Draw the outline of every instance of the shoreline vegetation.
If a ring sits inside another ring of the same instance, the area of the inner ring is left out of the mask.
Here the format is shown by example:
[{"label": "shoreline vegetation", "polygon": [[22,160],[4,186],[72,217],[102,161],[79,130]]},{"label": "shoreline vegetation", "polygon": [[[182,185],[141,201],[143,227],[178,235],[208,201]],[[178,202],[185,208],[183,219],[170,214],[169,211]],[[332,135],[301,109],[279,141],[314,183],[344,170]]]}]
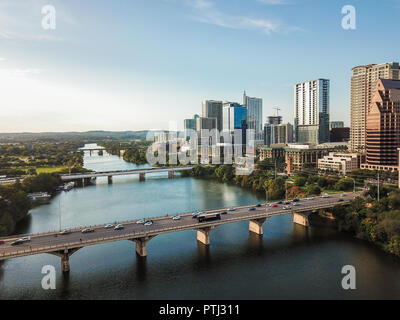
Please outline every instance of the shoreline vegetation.
[{"label": "shoreline vegetation", "polygon": [[27,194],[31,193],[46,192],[53,196],[57,187],[62,184],[59,174],[69,172],[76,173],[88,171],[83,166],[83,154],[76,150],[81,146],[80,142],[27,141],[2,144],[0,146],[0,175],[10,177],[24,177],[23,181],[12,184],[4,185],[0,185],[0,236],[7,236],[13,234],[18,223],[27,217],[32,205]]},{"label": "shoreline vegetation", "polygon": [[[347,208],[338,206],[329,211],[321,211],[317,217],[336,222],[336,228],[340,231],[347,232],[358,238],[371,242],[387,252],[400,257],[400,192],[396,187],[388,185],[380,187],[380,201],[377,201],[378,193],[376,185],[371,185],[368,191],[365,187],[364,180],[375,178],[376,172],[357,170],[350,173],[346,178],[333,173],[325,173],[319,176],[317,170],[312,167],[305,168],[291,176],[283,174],[285,164],[283,159],[278,159],[276,163],[269,160],[257,162],[254,172],[246,176],[235,175],[235,167],[231,165],[195,165],[192,171],[181,172],[183,177],[190,176],[205,179],[215,179],[223,183],[228,183],[249,189],[254,192],[263,193],[269,201],[317,196],[323,193],[334,193],[352,191],[355,187],[364,189],[364,197],[355,198]],[[12,185],[0,186],[0,236],[6,236],[12,234],[17,224],[25,218],[32,207],[27,195],[34,192],[47,192],[54,195],[56,187],[61,184],[59,172],[82,172],[87,170],[83,168],[83,153],[75,151],[83,144],[79,142],[48,143],[30,144],[25,142],[21,144],[0,146],[0,169],[13,169],[22,163],[30,163],[29,174],[22,183],[18,182]],[[104,147],[109,154],[121,156],[121,150],[125,150],[122,156],[124,161],[139,164],[146,163],[146,151],[151,142],[139,140],[129,142],[109,141],[97,142],[99,146]],[[396,178],[392,173],[382,172],[381,178],[388,180]],[[57,170],[47,170],[49,162],[57,168]]]},{"label": "shoreline vegetation", "polygon": [[[344,210],[342,206],[335,206],[332,210],[326,211],[320,210],[318,217],[325,219],[331,224],[336,221],[335,226],[338,231],[350,233],[355,237],[372,243],[388,253],[400,257],[400,190],[394,187],[388,186],[380,186],[380,201],[377,200],[378,194],[378,189],[376,185],[372,185],[368,190],[364,190],[363,198],[357,197]],[[286,178],[291,180],[292,186],[287,185],[288,189],[287,195],[288,199],[315,196],[325,193],[352,191],[354,186],[353,180],[349,178],[341,178],[337,176],[321,176],[311,175],[307,178],[300,174],[290,178],[286,176],[275,178],[272,172],[257,170],[248,176],[235,176],[233,167],[224,165],[206,167],[195,165],[191,173],[183,172],[182,176],[191,176],[200,178],[215,179],[223,183],[231,183],[256,192],[266,192],[269,201],[284,199],[286,194],[285,185]],[[353,174],[366,174],[360,171]]]}]

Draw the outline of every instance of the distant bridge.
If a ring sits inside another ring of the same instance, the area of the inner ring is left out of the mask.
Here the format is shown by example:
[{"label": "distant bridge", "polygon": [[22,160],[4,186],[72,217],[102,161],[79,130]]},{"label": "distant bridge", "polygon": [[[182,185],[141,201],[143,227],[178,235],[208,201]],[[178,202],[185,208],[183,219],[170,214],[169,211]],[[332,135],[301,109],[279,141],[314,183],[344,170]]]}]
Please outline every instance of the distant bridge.
[{"label": "distant bridge", "polygon": [[182,167],[155,167],[138,169],[122,170],[107,171],[97,172],[92,172],[72,174],[62,174],[61,177],[62,181],[68,182],[69,181],[82,181],[83,184],[86,184],[90,182],[90,179],[100,177],[108,177],[108,182],[112,183],[112,176],[128,175],[139,174],[139,181],[145,181],[145,174],[153,173],[168,172],[168,178],[173,178],[176,172],[185,171],[189,171],[193,169],[193,166],[184,166]]},{"label": "distant bridge", "polygon": [[301,199],[298,205],[286,210],[280,205],[276,207],[271,207],[264,203],[258,207],[251,205],[235,207],[233,212],[225,208],[203,211],[207,213],[226,211],[226,214],[221,214],[221,219],[207,222],[199,222],[198,219],[193,219],[191,213],[180,214],[180,220],[174,220],[169,216],[152,218],[153,223],[147,226],[140,224],[135,220],[122,223],[124,227],[122,230],[106,229],[104,225],[91,227],[94,231],[90,233],[82,233],[83,227],[75,228],[67,234],[62,235],[58,232],[53,232],[31,235],[31,240],[18,245],[11,245],[12,242],[22,237],[21,235],[2,239],[3,243],[0,247],[0,260],[4,260],[26,256],[47,253],[61,257],[62,272],[70,271],[69,257],[78,250],[87,246],[125,240],[136,242],[136,254],[143,257],[147,255],[146,246],[147,242],[158,235],[187,230],[197,230],[197,241],[205,245],[210,245],[210,231],[216,227],[225,224],[243,221],[249,221],[249,231],[259,235],[263,235],[263,223],[273,216],[292,214],[294,223],[309,227],[309,215],[321,209],[328,209],[338,205],[348,205],[353,198],[360,195],[359,193],[347,193],[342,196],[334,195],[328,198],[319,197],[312,200]]}]

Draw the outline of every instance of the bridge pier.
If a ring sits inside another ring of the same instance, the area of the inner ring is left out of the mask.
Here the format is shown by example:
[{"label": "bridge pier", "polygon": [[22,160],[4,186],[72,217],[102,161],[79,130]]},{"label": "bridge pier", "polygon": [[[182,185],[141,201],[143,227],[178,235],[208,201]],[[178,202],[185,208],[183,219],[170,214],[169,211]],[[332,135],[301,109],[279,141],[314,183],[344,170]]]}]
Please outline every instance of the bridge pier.
[{"label": "bridge pier", "polygon": [[155,236],[147,236],[149,237],[144,237],[130,240],[133,241],[136,243],[136,254],[142,257],[146,257],[147,255],[146,244]]},{"label": "bridge pier", "polygon": [[108,184],[112,184],[112,176],[108,176]]},{"label": "bridge pier", "polygon": [[139,173],[139,181],[145,181],[145,173]]},{"label": "bridge pier", "polygon": [[80,248],[67,249],[67,248],[64,250],[62,250],[54,252],[51,252],[49,253],[57,256],[61,258],[61,268],[62,272],[66,273],[70,271],[70,266],[69,257],[74,253],[80,249]]},{"label": "bridge pier", "polygon": [[259,235],[263,235],[263,223],[268,219],[266,218],[259,218],[261,219],[257,219],[249,220],[249,231]]},{"label": "bridge pier", "polygon": [[205,245],[210,245],[210,237],[209,235],[211,230],[215,228],[213,227],[207,227],[205,228],[197,229],[197,240]]},{"label": "bridge pier", "polygon": [[168,171],[168,177],[169,179],[173,179],[175,176],[175,172],[173,171]]},{"label": "bridge pier", "polygon": [[308,214],[299,213],[293,212],[293,222],[300,225],[307,227],[311,226],[310,225],[308,217]]}]

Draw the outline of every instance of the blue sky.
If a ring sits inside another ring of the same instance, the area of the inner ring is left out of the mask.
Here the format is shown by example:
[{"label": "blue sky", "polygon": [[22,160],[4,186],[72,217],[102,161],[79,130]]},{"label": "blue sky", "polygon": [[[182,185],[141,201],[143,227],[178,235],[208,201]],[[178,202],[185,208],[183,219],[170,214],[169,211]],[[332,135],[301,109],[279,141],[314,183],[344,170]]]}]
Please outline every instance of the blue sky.
[{"label": "blue sky", "polygon": [[[350,105],[350,79],[352,67],[363,64],[400,61],[399,23],[400,0],[126,0],[19,0],[0,0],[0,86],[3,90],[0,97],[0,132],[38,131],[137,130],[155,128],[168,129],[170,121],[176,121],[180,130],[184,119],[201,112],[201,102],[205,99],[218,99],[241,102],[243,89],[250,95],[263,98],[265,117],[274,113],[273,107],[279,106],[285,121],[293,122],[293,85],[297,82],[321,78],[331,79],[331,120],[343,120],[349,125]],[[356,8],[357,30],[344,30],[341,25],[342,15],[341,10],[344,5],[352,5]],[[41,10],[48,3],[56,8],[56,30],[44,30],[41,26],[42,17]]]}]

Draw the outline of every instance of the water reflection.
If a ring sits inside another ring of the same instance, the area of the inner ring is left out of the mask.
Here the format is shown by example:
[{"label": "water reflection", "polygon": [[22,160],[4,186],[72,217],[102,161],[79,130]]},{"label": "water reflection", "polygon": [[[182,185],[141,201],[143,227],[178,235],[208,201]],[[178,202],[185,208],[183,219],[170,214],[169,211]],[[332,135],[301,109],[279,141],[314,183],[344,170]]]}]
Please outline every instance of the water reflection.
[{"label": "water reflection", "polygon": [[[249,232],[248,221],[220,226],[211,231],[211,246],[206,246],[196,241],[196,231],[186,231],[157,236],[148,243],[147,258],[137,257],[134,242],[124,241],[88,247],[78,251],[70,257],[71,269],[70,274],[61,274],[59,258],[46,254],[14,259],[0,264],[0,298],[23,299],[212,299],[236,299],[317,298],[321,299],[382,298],[400,298],[400,261],[368,244],[327,228],[307,228],[293,224],[291,214],[270,219],[263,224],[264,235],[260,236]],[[18,226],[18,233],[39,232],[59,229],[60,219],[63,228],[80,225],[100,224],[144,217],[178,213],[200,209],[218,208],[259,202],[263,195],[256,195],[245,189],[209,180],[186,178],[167,179],[164,174],[151,176],[142,184],[136,176],[116,177],[109,186],[106,179],[100,179],[92,186],[58,194],[50,204],[33,209],[30,216]],[[128,169],[136,166],[109,155],[100,156],[85,156],[85,167],[97,170]],[[342,265],[353,264],[357,270],[357,292],[343,292],[340,286]],[[57,272],[57,289],[50,292],[39,290],[42,277],[41,269],[44,264],[55,265]]]}]

